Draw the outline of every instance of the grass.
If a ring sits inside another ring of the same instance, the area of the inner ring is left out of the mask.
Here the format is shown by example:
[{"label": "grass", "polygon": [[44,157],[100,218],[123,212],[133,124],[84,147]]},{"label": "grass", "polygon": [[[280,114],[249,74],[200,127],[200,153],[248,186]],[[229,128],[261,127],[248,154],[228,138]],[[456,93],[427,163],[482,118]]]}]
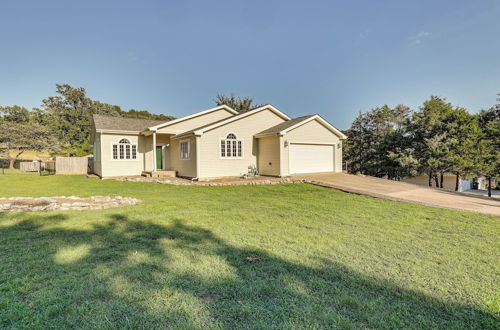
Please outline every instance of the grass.
[{"label": "grass", "polygon": [[[34,150],[26,150],[20,155],[18,159],[21,160],[46,160],[50,159],[51,156],[49,152],[45,152],[45,151],[42,152]],[[14,157],[20,152],[18,151],[11,150],[10,152],[9,150],[9,156]]]},{"label": "grass", "polygon": [[[40,176],[9,171],[0,176],[0,197],[18,196],[93,195],[120,195],[143,199],[142,205],[107,210],[24,213],[0,213],[0,328],[369,328],[499,328],[499,245],[500,223],[497,217],[427,207],[348,194],[335,190],[303,184],[263,186],[217,187],[175,186],[90,179],[79,176]],[[247,262],[246,257],[262,258],[261,262]]]}]

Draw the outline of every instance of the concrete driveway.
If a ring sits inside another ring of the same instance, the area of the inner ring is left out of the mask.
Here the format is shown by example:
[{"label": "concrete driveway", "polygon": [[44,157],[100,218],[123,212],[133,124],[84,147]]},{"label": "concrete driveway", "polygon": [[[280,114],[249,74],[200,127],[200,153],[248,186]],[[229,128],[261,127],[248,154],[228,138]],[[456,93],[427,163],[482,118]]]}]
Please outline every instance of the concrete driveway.
[{"label": "concrete driveway", "polygon": [[500,201],[480,196],[473,196],[432,188],[425,187],[412,184],[365,176],[340,173],[319,173],[315,174],[308,174],[292,175],[293,178],[305,179],[311,183],[327,187],[335,188],[343,191],[398,201],[402,201],[444,208],[459,210],[476,212],[493,215],[500,216]]}]

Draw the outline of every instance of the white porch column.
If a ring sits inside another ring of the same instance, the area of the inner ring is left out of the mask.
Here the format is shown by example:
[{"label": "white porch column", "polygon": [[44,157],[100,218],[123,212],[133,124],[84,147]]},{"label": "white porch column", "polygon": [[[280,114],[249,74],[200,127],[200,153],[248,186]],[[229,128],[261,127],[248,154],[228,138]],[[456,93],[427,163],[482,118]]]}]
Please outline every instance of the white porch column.
[{"label": "white porch column", "polygon": [[153,132],[153,163],[153,171],[155,171],[157,170],[156,165],[156,132]]}]

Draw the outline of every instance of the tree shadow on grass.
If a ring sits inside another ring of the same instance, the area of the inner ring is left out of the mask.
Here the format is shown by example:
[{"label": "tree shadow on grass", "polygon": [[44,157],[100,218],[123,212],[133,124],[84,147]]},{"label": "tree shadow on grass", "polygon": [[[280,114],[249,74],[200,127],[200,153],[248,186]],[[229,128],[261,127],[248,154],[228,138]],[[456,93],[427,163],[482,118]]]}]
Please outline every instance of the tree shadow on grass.
[{"label": "tree shadow on grass", "polygon": [[[317,267],[306,266],[271,255],[260,249],[245,249],[232,246],[205,229],[186,225],[182,221],[173,219],[165,226],[146,221],[132,220],[121,214],[110,214],[109,220],[85,230],[66,229],[62,227],[44,227],[66,219],[66,215],[57,214],[48,216],[26,216],[16,224],[9,227],[0,227],[0,251],[4,259],[0,263],[0,327],[22,327],[163,328],[199,328],[206,327],[229,328],[329,328],[333,327],[380,328],[492,328],[499,325],[495,315],[470,306],[444,301],[399,287],[387,281],[369,277],[328,260],[316,260]],[[245,261],[247,257],[262,258],[260,262]]]}]

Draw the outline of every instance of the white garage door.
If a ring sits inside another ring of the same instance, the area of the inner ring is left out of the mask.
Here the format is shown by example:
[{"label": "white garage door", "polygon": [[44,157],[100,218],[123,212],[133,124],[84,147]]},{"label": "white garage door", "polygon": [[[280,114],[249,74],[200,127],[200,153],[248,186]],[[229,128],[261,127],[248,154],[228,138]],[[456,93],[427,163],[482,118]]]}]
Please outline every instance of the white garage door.
[{"label": "white garage door", "polygon": [[334,146],[330,145],[299,144],[291,143],[289,150],[289,166],[290,174],[303,173],[330,172],[334,171]]}]

